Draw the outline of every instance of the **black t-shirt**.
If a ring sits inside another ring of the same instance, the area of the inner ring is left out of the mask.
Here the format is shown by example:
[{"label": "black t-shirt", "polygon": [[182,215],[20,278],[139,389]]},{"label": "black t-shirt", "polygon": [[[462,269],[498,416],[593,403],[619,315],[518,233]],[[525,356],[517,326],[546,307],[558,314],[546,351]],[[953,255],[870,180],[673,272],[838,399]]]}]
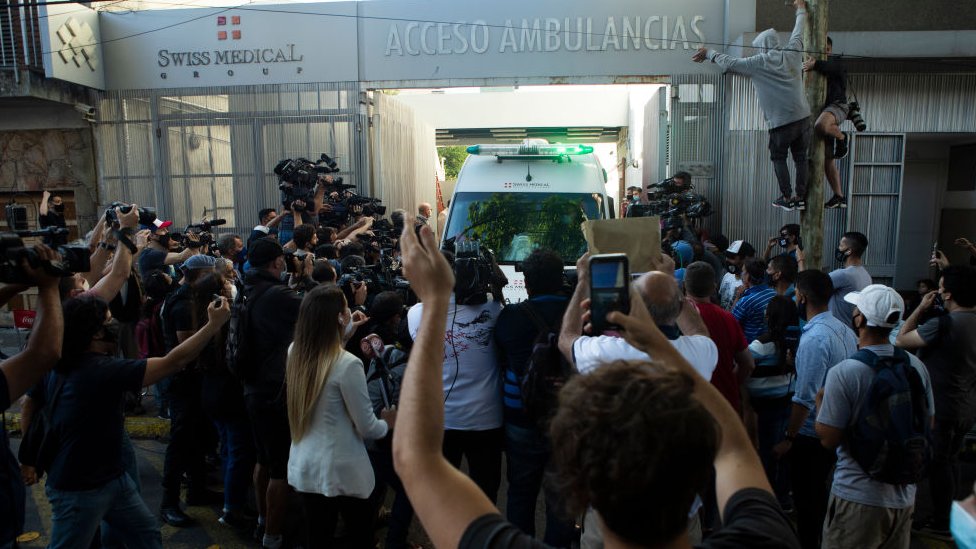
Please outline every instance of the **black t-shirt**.
[{"label": "black t-shirt", "polygon": [[254,268],[246,274],[245,285],[245,294],[249,300],[248,316],[250,321],[243,331],[243,337],[248,338],[249,349],[257,359],[257,370],[255,379],[245,381],[245,395],[259,394],[273,397],[279,394],[284,378],[287,350],[294,338],[294,329],[302,299],[301,295],[266,271]]},{"label": "black t-shirt", "polygon": [[52,395],[56,374],[65,377],[52,417],[52,430],[60,449],[49,468],[48,484],[59,490],[74,491],[95,489],[120,476],[123,471],[121,448],[124,432],[123,406],[125,392],[138,392],[142,386],[147,364],[147,360],[128,360],[95,353],[86,353],[64,359],[63,373],[48,375],[44,382],[44,391],[37,391],[33,396],[41,407]]},{"label": "black t-shirt", "polygon": [[970,422],[976,420],[976,338],[972,337],[976,330],[976,312],[952,312],[945,316],[932,319],[917,327],[918,335],[927,343],[920,355],[930,374],[934,396],[936,401],[935,414],[937,419],[947,421],[963,421]]},{"label": "black t-shirt", "polygon": [[[534,427],[534,423],[522,411],[518,381],[524,374],[538,334],[538,329],[520,304],[508,304],[500,313],[494,331],[494,337],[499,354],[505,365],[504,378],[504,406],[505,421],[524,427]],[[551,327],[558,324],[568,305],[568,298],[556,295],[544,295],[530,299],[531,306],[546,324]]]},{"label": "black t-shirt", "polygon": [[[5,517],[0,522],[0,546],[12,542],[23,529],[25,514],[25,488],[20,476],[19,464],[16,458],[10,450],[9,443],[5,426],[0,425],[0,517]],[[10,407],[9,388],[4,373],[0,369],[0,413]]]},{"label": "black t-shirt", "polygon": [[[737,491],[729,500],[726,506],[724,526],[697,547],[701,549],[764,548],[799,548],[800,546],[792,526],[773,495],[763,490],[752,488]],[[459,544],[459,549],[543,549],[549,547],[525,534],[498,514],[491,514],[480,517],[470,524],[464,533]]]},{"label": "black t-shirt", "polygon": [[[52,227],[65,228],[67,227],[64,216],[50,210],[47,214],[39,215],[38,219],[40,228]],[[68,234],[61,234],[63,235],[45,236],[42,241],[47,245],[52,246],[63,245],[67,244],[68,238]]]}]

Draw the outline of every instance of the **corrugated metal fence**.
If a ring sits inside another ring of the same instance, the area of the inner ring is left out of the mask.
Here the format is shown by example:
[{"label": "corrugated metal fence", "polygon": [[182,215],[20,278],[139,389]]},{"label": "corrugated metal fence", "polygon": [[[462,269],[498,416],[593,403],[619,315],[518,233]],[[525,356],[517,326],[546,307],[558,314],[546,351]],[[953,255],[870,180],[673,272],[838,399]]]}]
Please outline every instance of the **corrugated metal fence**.
[{"label": "corrugated metal fence", "polygon": [[171,219],[179,227],[199,220],[204,213],[211,218],[225,218],[229,222],[221,230],[246,232],[256,224],[259,208],[281,206],[274,167],[280,159],[304,157],[316,160],[321,152],[335,158],[346,183],[355,184],[360,191],[365,191],[364,168],[367,164],[366,117],[359,112],[358,83],[324,84],[228,87],[110,92],[100,101],[97,133],[100,201],[104,204],[119,200],[157,207],[161,219]]},{"label": "corrugated metal fence", "polygon": [[[436,209],[436,175],[438,171],[438,163],[434,128],[417,118],[412,109],[392,96],[374,91],[374,112],[372,116],[373,171],[374,195],[382,199],[384,204],[391,210],[401,208],[407,211],[409,216],[417,216],[417,206],[423,202],[429,203]],[[436,222],[436,218],[431,220],[432,225]]]},{"label": "corrugated metal fence", "polygon": [[[750,80],[742,76],[726,75],[724,87],[726,102],[727,123],[722,134],[720,200],[722,215],[722,231],[731,239],[747,239],[761,251],[767,239],[776,234],[783,224],[799,222],[799,215],[772,208],[768,203],[779,194],[769,156],[767,128]],[[903,133],[976,132],[976,74],[857,74],[850,77],[849,91],[857,94],[870,134],[855,137],[854,148],[864,154],[878,146],[889,134],[888,144],[900,150],[904,143]],[[847,230],[859,230],[878,245],[876,259],[882,280],[892,275],[887,272],[894,259],[899,203],[898,196],[889,196],[883,200],[875,197],[857,207],[871,209],[872,214],[862,211],[826,210],[825,215],[824,240],[825,267],[832,268],[838,266],[831,258],[841,234]],[[889,162],[891,166],[870,168],[866,166],[851,174],[851,156],[840,162],[842,184],[849,195],[853,181],[855,195],[860,193],[877,194],[882,186],[889,195],[900,194],[901,180],[901,155],[882,154],[877,158],[870,156],[857,162]],[[883,184],[877,179],[879,170],[884,172]],[[680,124],[682,120],[673,116],[674,124]],[[848,121],[844,130],[853,131]],[[868,263],[872,262],[869,245]]]}]

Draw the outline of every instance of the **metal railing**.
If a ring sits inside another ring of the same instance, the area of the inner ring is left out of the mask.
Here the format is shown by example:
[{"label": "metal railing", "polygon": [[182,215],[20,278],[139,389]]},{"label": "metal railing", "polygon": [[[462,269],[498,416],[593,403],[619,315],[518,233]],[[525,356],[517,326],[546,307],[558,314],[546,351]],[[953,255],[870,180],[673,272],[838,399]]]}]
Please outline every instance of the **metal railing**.
[{"label": "metal railing", "polygon": [[41,41],[40,19],[38,14],[39,8],[37,4],[38,0],[0,0],[0,70],[13,71],[15,79],[19,82],[20,70],[29,70],[43,72],[43,59]]}]

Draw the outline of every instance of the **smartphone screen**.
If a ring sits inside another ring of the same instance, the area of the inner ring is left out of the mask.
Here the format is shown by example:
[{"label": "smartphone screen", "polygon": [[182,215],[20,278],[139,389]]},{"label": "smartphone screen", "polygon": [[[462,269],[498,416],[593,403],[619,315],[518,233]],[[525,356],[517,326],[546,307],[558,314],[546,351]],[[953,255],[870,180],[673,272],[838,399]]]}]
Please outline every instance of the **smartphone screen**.
[{"label": "smartphone screen", "polygon": [[594,335],[619,327],[606,322],[606,316],[612,311],[618,311],[629,314],[629,284],[630,280],[628,259],[623,253],[591,256],[589,265],[590,273],[591,321]]}]

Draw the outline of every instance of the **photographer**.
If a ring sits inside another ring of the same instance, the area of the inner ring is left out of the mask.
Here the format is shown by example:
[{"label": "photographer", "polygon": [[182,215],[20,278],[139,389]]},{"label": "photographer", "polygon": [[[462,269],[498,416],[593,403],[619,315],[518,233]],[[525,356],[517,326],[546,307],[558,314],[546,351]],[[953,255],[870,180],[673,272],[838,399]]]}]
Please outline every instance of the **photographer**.
[{"label": "photographer", "polygon": [[217,242],[217,248],[221,257],[231,262],[238,277],[241,275],[241,270],[246,259],[244,255],[244,245],[240,235],[234,234],[225,234],[220,236]]},{"label": "photographer", "polygon": [[847,155],[848,147],[846,135],[841,131],[840,126],[848,117],[851,107],[847,101],[847,74],[841,57],[832,56],[832,40],[828,35],[825,53],[828,59],[819,60],[809,57],[803,63],[803,72],[814,71],[824,75],[827,81],[827,91],[825,104],[815,123],[815,131],[824,141],[825,146],[824,163],[825,174],[834,195],[824,206],[826,209],[847,208],[847,201],[842,190],[839,171],[834,160],[843,158]]},{"label": "photographer", "polygon": [[797,224],[787,224],[782,227],[779,232],[779,236],[771,237],[768,241],[763,257],[764,261],[769,261],[772,256],[772,250],[777,244],[785,250],[781,253],[791,256],[793,259],[797,259],[797,253],[799,248],[800,234],[800,226]]},{"label": "photographer", "polygon": [[[152,226],[141,226],[140,229],[147,229],[151,231],[148,245],[138,257],[138,267],[144,283],[149,275],[161,269],[174,278],[176,274],[172,266],[183,263],[192,256],[200,253],[200,249],[188,247],[181,252],[177,253],[172,250],[176,244],[169,233],[169,229],[172,225],[172,221],[164,221],[156,220]],[[133,204],[132,210],[137,209]]]},{"label": "photographer", "polygon": [[[61,358],[64,327],[58,289],[58,278],[45,272],[43,267],[30,268],[24,260],[23,265],[31,284],[38,287],[37,313],[30,337],[24,350],[0,363],[0,412],[5,411],[43,377]],[[0,428],[0,518],[0,547],[14,547],[16,538],[23,529],[25,517],[25,490],[17,460],[11,452],[6,428]],[[0,306],[7,304],[12,298],[31,287],[26,284],[5,284],[0,289]],[[41,263],[57,260],[57,254],[47,246],[40,245],[33,247]]]},{"label": "photographer", "polygon": [[129,548],[158,548],[162,546],[158,524],[137,491],[134,481],[124,470],[122,452],[125,428],[122,410],[125,391],[136,391],[178,371],[195,358],[229,318],[229,304],[225,299],[219,306],[211,304],[208,309],[208,322],[201,330],[169,352],[165,357],[135,360],[117,358],[118,325],[112,318],[106,302],[95,296],[81,296],[64,303],[65,333],[63,343],[64,356],[53,373],[47,377],[39,394],[46,401],[58,400],[50,419],[50,430],[57,438],[57,452],[49,466],[46,492],[52,508],[51,547],[88,547],[103,520]]},{"label": "photographer", "polygon": [[[166,449],[162,482],[163,492],[160,514],[165,522],[176,527],[186,527],[193,521],[180,509],[180,488],[184,473],[188,479],[187,506],[215,504],[223,500],[206,488],[206,456],[210,442],[213,438],[212,428],[203,409],[201,398],[205,366],[215,363],[215,348],[219,345],[219,341],[213,345],[207,345],[194,365],[173,376],[168,389],[171,416],[170,441]],[[205,255],[195,255],[180,267],[184,276],[182,285],[167,299],[162,311],[163,331],[167,349],[172,349],[188,339],[200,328],[202,315],[206,307],[223,288],[223,279],[215,271],[218,259]]]},{"label": "photographer", "polygon": [[[500,391],[501,379],[498,367],[496,347],[491,336],[504,302],[499,294],[488,288],[477,285],[486,280],[477,280],[476,274],[493,267],[482,265],[487,260],[481,255],[455,260],[453,253],[444,252],[455,271],[455,290],[450,297],[446,314],[447,329],[443,336],[443,353],[438,360],[443,363],[444,423],[444,455],[455,467],[459,466],[463,457],[467,458],[469,475],[491,501],[496,500],[501,478],[501,458],[504,441],[502,400]],[[408,327],[411,338],[416,340],[425,305],[422,301],[408,311]],[[420,230],[432,236],[432,231],[426,225]],[[412,226],[408,226],[404,232],[414,233]],[[495,294],[489,299],[489,290]]]},{"label": "photographer", "polygon": [[[66,229],[67,227],[64,214],[65,208],[62,197],[57,195],[52,195],[49,191],[45,190],[38,208],[38,216],[39,228],[44,229],[50,227]],[[66,245],[68,241],[68,233],[52,235],[43,237],[44,244],[53,247]]]},{"label": "photographer", "polygon": [[278,230],[277,227],[283,220],[283,216],[279,215],[274,208],[264,208],[258,212],[259,222],[252,230],[247,242],[249,248],[256,239],[277,235]]},{"label": "photographer", "polygon": [[[116,207],[116,213],[120,227],[114,230],[107,224],[107,230],[100,232],[101,238],[91,258],[91,271],[87,273],[79,273],[60,279],[61,299],[65,300],[89,292],[110,302],[116,299],[124,288],[136,293],[137,301],[142,300],[138,290],[138,282],[132,279],[132,261],[148,244],[149,230],[133,231],[138,222],[138,214],[135,207],[127,213],[123,213]],[[102,275],[111,260],[111,267],[107,274]],[[136,308],[142,305],[138,302]]]},{"label": "photographer", "polygon": [[264,238],[254,242],[248,255],[252,268],[245,276],[245,296],[248,301],[249,323],[241,328],[243,337],[249,341],[249,357],[236,357],[238,361],[247,358],[246,365],[241,371],[246,404],[254,433],[257,450],[257,464],[253,477],[259,514],[258,530],[263,533],[263,546],[273,549],[280,547],[289,493],[287,469],[291,438],[283,387],[285,377],[287,350],[293,339],[295,322],[299,314],[302,296],[282,282],[281,275],[287,270],[283,247],[272,239]]},{"label": "photographer", "polygon": [[293,230],[292,240],[283,245],[284,250],[297,250],[312,253],[315,249],[318,244],[319,240],[314,226],[310,225],[300,225]]}]

